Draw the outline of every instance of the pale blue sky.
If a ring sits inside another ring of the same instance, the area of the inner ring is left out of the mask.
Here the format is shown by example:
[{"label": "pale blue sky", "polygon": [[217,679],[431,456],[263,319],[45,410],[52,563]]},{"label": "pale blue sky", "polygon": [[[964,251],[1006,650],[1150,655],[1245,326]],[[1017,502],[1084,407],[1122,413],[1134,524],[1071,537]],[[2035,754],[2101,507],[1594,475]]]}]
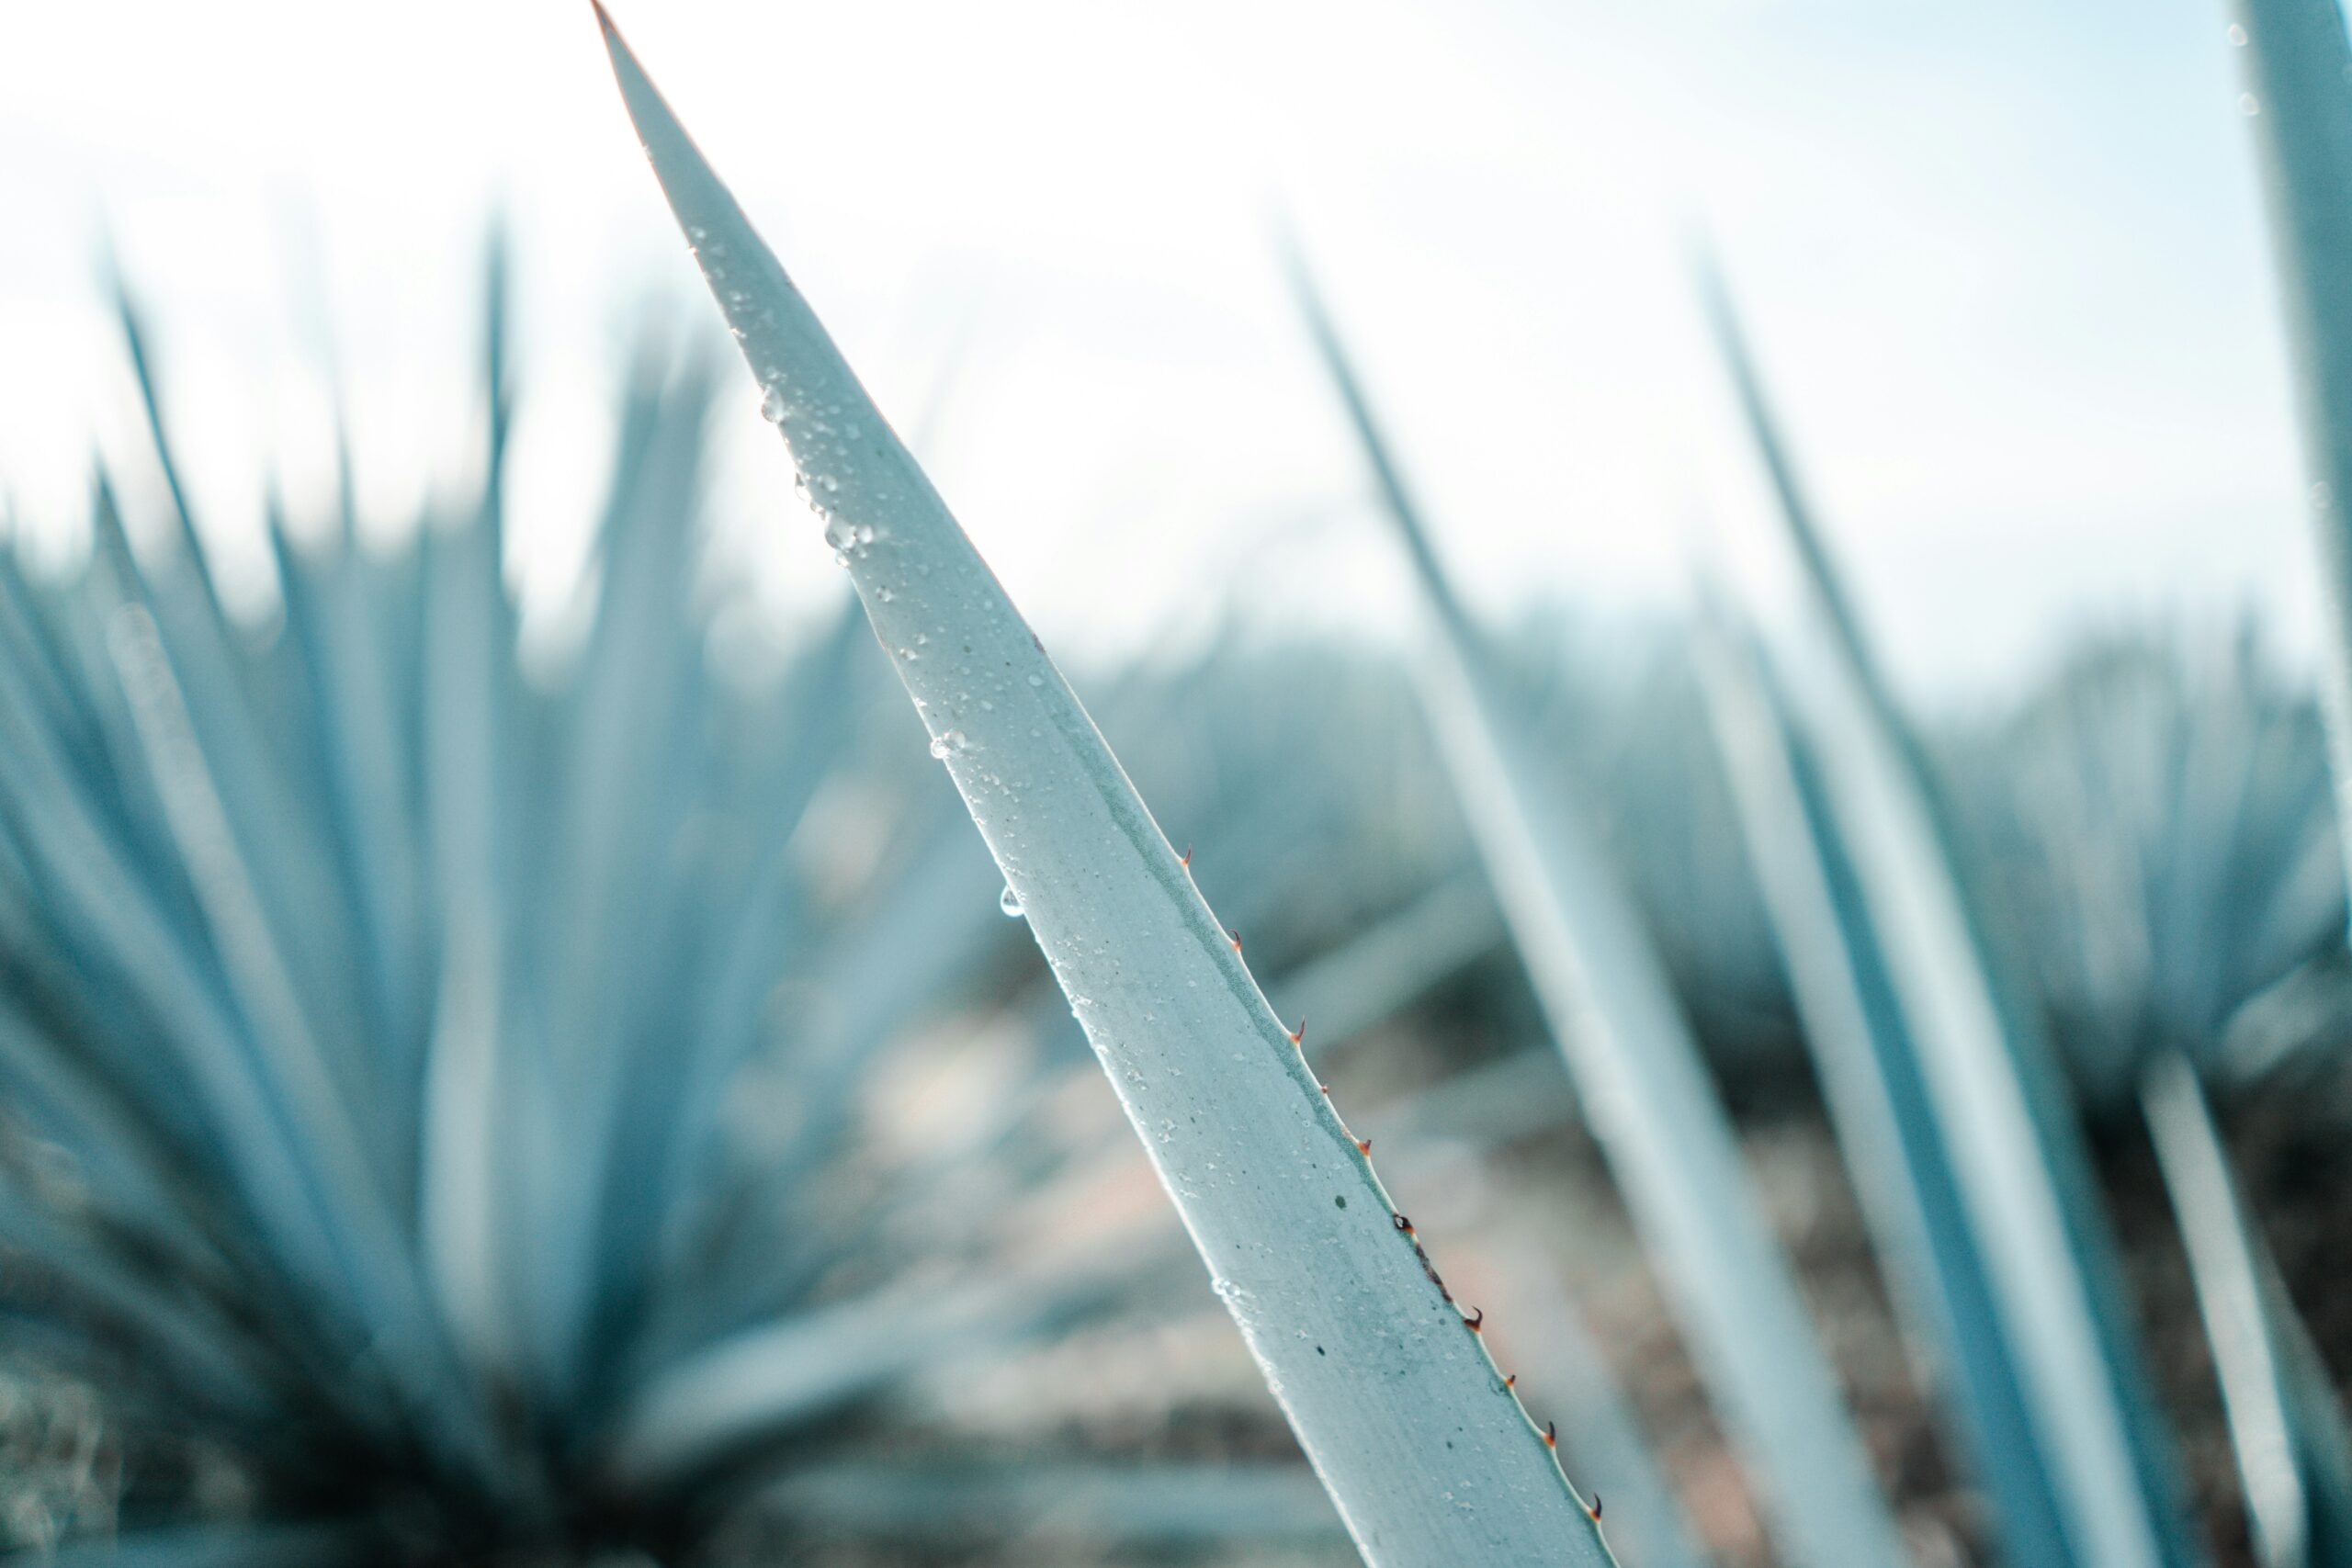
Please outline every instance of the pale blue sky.
[{"label": "pale blue sky", "polygon": [[[1269,265],[1265,214],[1292,211],[1471,589],[1499,610],[1540,593],[1639,606],[1678,592],[1688,522],[1703,514],[1735,550],[1753,537],[1754,486],[1689,314],[1675,247],[1693,219],[1715,232],[1825,509],[1904,674],[1928,686],[2001,681],[2083,619],[2256,605],[2293,646],[2312,625],[2283,371],[2224,16],[2196,0],[1929,7],[1840,0],[1216,0],[1149,10],[1064,0],[864,0],[857,6],[620,0],[616,18],[902,426],[959,337],[969,344],[933,454],[943,490],[1048,636],[1086,647],[1133,640],[1216,583],[1235,581],[1256,613],[1369,624],[1401,605],[1385,538],[1363,518],[1354,463]],[[301,254],[319,254],[359,400],[365,494],[387,516],[463,441],[476,238],[495,202],[515,217],[528,379],[519,478],[535,584],[564,581],[625,321],[648,291],[704,309],[621,118],[583,4],[413,0],[398,7],[88,2],[10,18],[0,74],[0,478],[35,518],[74,508],[88,439],[129,452],[120,379],[89,280],[101,213],[153,302],[199,491],[238,560],[264,472],[318,485],[319,386],[306,358]],[[727,514],[780,604],[835,581],[748,394],[726,424]]]}]

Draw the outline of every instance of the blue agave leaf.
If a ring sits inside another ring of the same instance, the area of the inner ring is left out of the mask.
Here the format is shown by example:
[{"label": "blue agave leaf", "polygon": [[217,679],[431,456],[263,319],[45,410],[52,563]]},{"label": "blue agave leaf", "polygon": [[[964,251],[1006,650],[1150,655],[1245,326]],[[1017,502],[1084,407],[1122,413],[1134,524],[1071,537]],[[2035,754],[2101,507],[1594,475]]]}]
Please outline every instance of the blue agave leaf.
[{"label": "blue agave leaf", "polygon": [[356,930],[374,1004],[364,1012],[346,1009],[347,1027],[365,1029],[373,1052],[342,1054],[355,1064],[374,1062],[380,1069],[367,1090],[387,1113],[368,1118],[377,1166],[405,1186],[415,1132],[405,1114],[413,1065],[401,1060],[401,1046],[418,1036],[424,907],[415,827],[396,791],[401,773],[391,700],[372,649],[359,653],[367,611],[350,603],[363,568],[349,544],[323,565],[308,561],[287,541],[282,526],[271,530],[282,604],[289,678],[300,683],[307,699],[298,716],[317,790],[328,800],[345,904],[360,913]]},{"label": "blue agave leaf", "polygon": [[[2330,721],[2339,821],[2352,822],[2352,52],[2341,7],[2331,0],[2234,0],[2233,6],[2257,147],[2261,155],[2288,344],[2293,364],[2321,580],[2319,599],[2328,621],[2321,685]],[[2346,835],[2344,852],[2352,857],[2352,835]]]},{"label": "blue agave leaf", "polygon": [[2146,1077],[2143,1100],[2153,1145],[2182,1235],[2220,1380],[2256,1558],[2268,1568],[2341,1565],[2352,1557],[2352,1441],[2330,1377],[2312,1348],[2230,1173],[2226,1153],[2195,1070],[2184,1055],[2170,1052],[2155,1059]]},{"label": "blue agave leaf", "polygon": [[109,253],[104,262],[117,320],[135,382],[152,452],[170,496],[185,565],[197,580],[212,626],[225,638],[228,629],[226,617],[164,418],[143,321],[123,271]]},{"label": "blue agave leaf", "polygon": [[1505,681],[1490,642],[1455,594],[1337,333],[1296,257],[1292,273],[1303,313],[1412,569],[1436,634],[1426,669],[1425,702],[1483,858],[1565,1060],[1582,1089],[1591,1125],[1659,1269],[1700,1369],[1758,1489],[1772,1538],[1791,1559],[1820,1566],[1899,1562],[1904,1552],[1793,1281],[1757,1206],[1730,1126],[1655,950],[1594,839],[1582,803],[1555,784],[1548,797],[1535,792],[1522,704]]},{"label": "blue agave leaf", "polygon": [[0,658],[28,683],[44,723],[62,728],[74,725],[87,710],[74,701],[71,677],[48,626],[34,604],[12,549],[0,549]]},{"label": "blue agave leaf", "polygon": [[[1702,1568],[1709,1560],[1691,1534],[1690,1522],[1668,1479],[1653,1459],[1650,1443],[1577,1304],[1548,1272],[1520,1299],[1540,1308],[1540,1378],[1555,1387],[1555,1396],[1584,1416],[1575,1433],[1562,1436],[1577,1473],[1588,1477],[1594,1495],[1602,1501],[1612,1536],[1624,1542],[1626,1559],[1648,1568]],[[1549,1052],[1528,1055],[1561,1078],[1556,1060]],[[1537,1275],[1541,1263],[1519,1270],[1524,1276]]]},{"label": "blue agave leaf", "polygon": [[1981,910],[1963,884],[1941,805],[1813,519],[1718,279],[1702,270],[1702,294],[1743,412],[1771,483],[1784,536],[1799,563],[1813,627],[1826,647],[1829,681],[1818,715],[1823,791],[1850,848],[1854,870],[1959,1179],[1971,1229],[1990,1267],[1989,1273],[2075,1552],[2099,1564],[2184,1565],[2203,1556],[2183,1512],[2168,1438],[2150,1400],[2072,1100],[2045,1043],[1996,972]]},{"label": "blue agave leaf", "polygon": [[1971,1458],[1995,1502],[1996,1536],[2011,1561],[2056,1564],[2074,1561],[2006,1327],[1996,1308],[1986,1262],[1969,1228],[1955,1174],[1852,867],[1824,799],[1817,773],[1795,734],[1753,642],[1719,612],[1702,626],[1702,671],[1763,891],[1774,913],[1816,1070],[1879,1256],[1931,1362],[1931,1381],[1962,1416]]},{"label": "blue agave leaf", "polygon": [[[1398,1566],[1544,1551],[1600,1562],[1608,1553],[1487,1357],[1399,1357],[1387,1348],[1407,1322],[1443,1334],[1462,1325],[1381,1190],[1085,712],[801,299],[600,12],[623,96],[676,217],[692,242],[807,480],[822,493],[837,544],[936,747],[1108,1068],[1111,1081],[1246,1337],[1367,1558]],[[1314,1182],[1237,1182],[1227,1173],[1266,1157]],[[965,664],[910,657],[917,635],[939,636]],[[1464,1469],[1441,1502],[1437,1467]],[[1182,1143],[1152,1134],[1182,1126]]]}]

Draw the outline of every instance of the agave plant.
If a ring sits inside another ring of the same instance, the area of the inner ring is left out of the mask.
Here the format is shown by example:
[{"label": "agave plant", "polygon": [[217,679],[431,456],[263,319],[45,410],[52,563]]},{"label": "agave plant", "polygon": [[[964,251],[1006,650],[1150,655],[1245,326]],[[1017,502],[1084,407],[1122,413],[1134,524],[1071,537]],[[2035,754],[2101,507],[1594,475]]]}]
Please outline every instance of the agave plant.
[{"label": "agave plant", "polygon": [[2237,1080],[2278,1065],[2230,1059],[2231,1021],[2253,999],[2327,954],[2343,930],[2345,898],[2318,709],[2246,639],[2105,642],[2077,652],[1996,734],[1956,736],[1941,759],[1979,859],[2016,924],[2018,949],[2033,957],[2032,985],[2069,1056],[2070,1077],[2092,1107],[2129,1103],[2144,1063],[2165,1049],[2188,1052],[2209,1079]]},{"label": "agave plant", "polygon": [[[985,1401],[940,1399],[951,1371],[1080,1324],[1208,1309],[1160,1209],[1116,1202],[1140,1162],[1104,1158],[1099,1112],[1068,1104],[1069,1017],[1021,965],[998,875],[908,727],[878,724],[869,697],[881,669],[861,613],[846,607],[771,680],[746,687],[707,658],[699,523],[712,362],[691,344],[649,339],[630,368],[598,538],[602,590],[576,650],[552,678],[526,672],[503,573],[504,294],[492,287],[480,490],[424,517],[394,554],[356,544],[348,494],[316,547],[271,520],[282,613],[260,627],[224,613],[185,501],[137,539],[101,483],[86,566],[55,580],[0,560],[0,1074],[7,1091],[0,1198],[8,1362],[99,1411],[119,1483],[74,1519],[17,1519],[24,1544],[76,1528],[127,1562],[561,1561],[634,1551],[665,1562],[797,1551],[810,1540],[1184,1540],[1336,1541],[1330,1508],[1301,1466],[1238,1462],[1217,1444],[1184,1463],[1030,1441],[1017,1468],[996,1460]],[[1216,770],[1167,785],[1200,828],[1204,878],[1303,840],[1295,811],[1236,748]],[[141,321],[124,297],[122,316],[165,476],[175,474]],[[1109,708],[1148,730],[1194,677],[1116,693]]]}]

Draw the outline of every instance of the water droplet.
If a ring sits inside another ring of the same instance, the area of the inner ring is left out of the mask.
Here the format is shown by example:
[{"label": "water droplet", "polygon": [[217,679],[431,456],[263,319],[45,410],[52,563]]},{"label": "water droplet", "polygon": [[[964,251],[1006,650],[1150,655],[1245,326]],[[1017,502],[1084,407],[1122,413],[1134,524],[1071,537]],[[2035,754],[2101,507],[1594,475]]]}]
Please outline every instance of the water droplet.
[{"label": "water droplet", "polygon": [[967,744],[967,739],[960,729],[951,728],[935,737],[930,744],[930,753],[935,760],[944,760],[952,753],[966,750]]},{"label": "water droplet", "polygon": [[769,384],[764,389],[759,409],[763,417],[772,423],[781,423],[788,412],[781,382]]},{"label": "water droplet", "polygon": [[[818,482],[823,490],[829,492],[837,492],[840,487],[838,478],[830,474],[820,475]],[[870,536],[871,530],[866,531]]]},{"label": "water droplet", "polygon": [[2258,115],[2260,111],[2260,104],[2258,99],[2253,93],[2243,93],[2238,99],[2238,107],[2242,114],[2251,117]]},{"label": "water droplet", "polygon": [[1024,908],[1019,895],[1008,883],[1003,889],[1000,900],[1000,908],[1003,914],[1012,918],[1021,918],[1024,913]]},{"label": "water droplet", "polygon": [[835,518],[828,522],[825,531],[826,541],[834,547],[836,551],[845,555],[850,549],[859,543],[855,528],[842,519]]},{"label": "water droplet", "polygon": [[878,597],[881,602],[887,604],[893,602],[895,598],[895,594],[893,591],[886,586],[877,591]]},{"label": "water droplet", "polygon": [[1041,688],[1045,683],[1042,676],[1033,673],[1027,676],[1027,684],[1033,688]]},{"label": "water droplet", "polygon": [[2233,23],[2227,29],[2227,37],[2231,46],[2243,47],[2247,43],[2247,36],[2243,27]]}]

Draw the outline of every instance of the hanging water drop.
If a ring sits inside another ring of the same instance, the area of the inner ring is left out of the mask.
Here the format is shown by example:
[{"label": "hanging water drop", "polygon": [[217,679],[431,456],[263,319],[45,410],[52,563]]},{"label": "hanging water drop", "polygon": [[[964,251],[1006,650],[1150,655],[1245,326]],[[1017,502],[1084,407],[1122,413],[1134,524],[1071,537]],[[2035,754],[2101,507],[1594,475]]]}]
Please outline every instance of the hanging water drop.
[{"label": "hanging water drop", "polygon": [[781,382],[768,384],[763,395],[760,406],[761,415],[771,423],[782,423],[787,412],[786,400]]},{"label": "hanging water drop", "polygon": [[1011,918],[1022,918],[1024,913],[1024,908],[1019,896],[1009,883],[1004,887],[1000,897],[1000,908],[1003,914]]}]

